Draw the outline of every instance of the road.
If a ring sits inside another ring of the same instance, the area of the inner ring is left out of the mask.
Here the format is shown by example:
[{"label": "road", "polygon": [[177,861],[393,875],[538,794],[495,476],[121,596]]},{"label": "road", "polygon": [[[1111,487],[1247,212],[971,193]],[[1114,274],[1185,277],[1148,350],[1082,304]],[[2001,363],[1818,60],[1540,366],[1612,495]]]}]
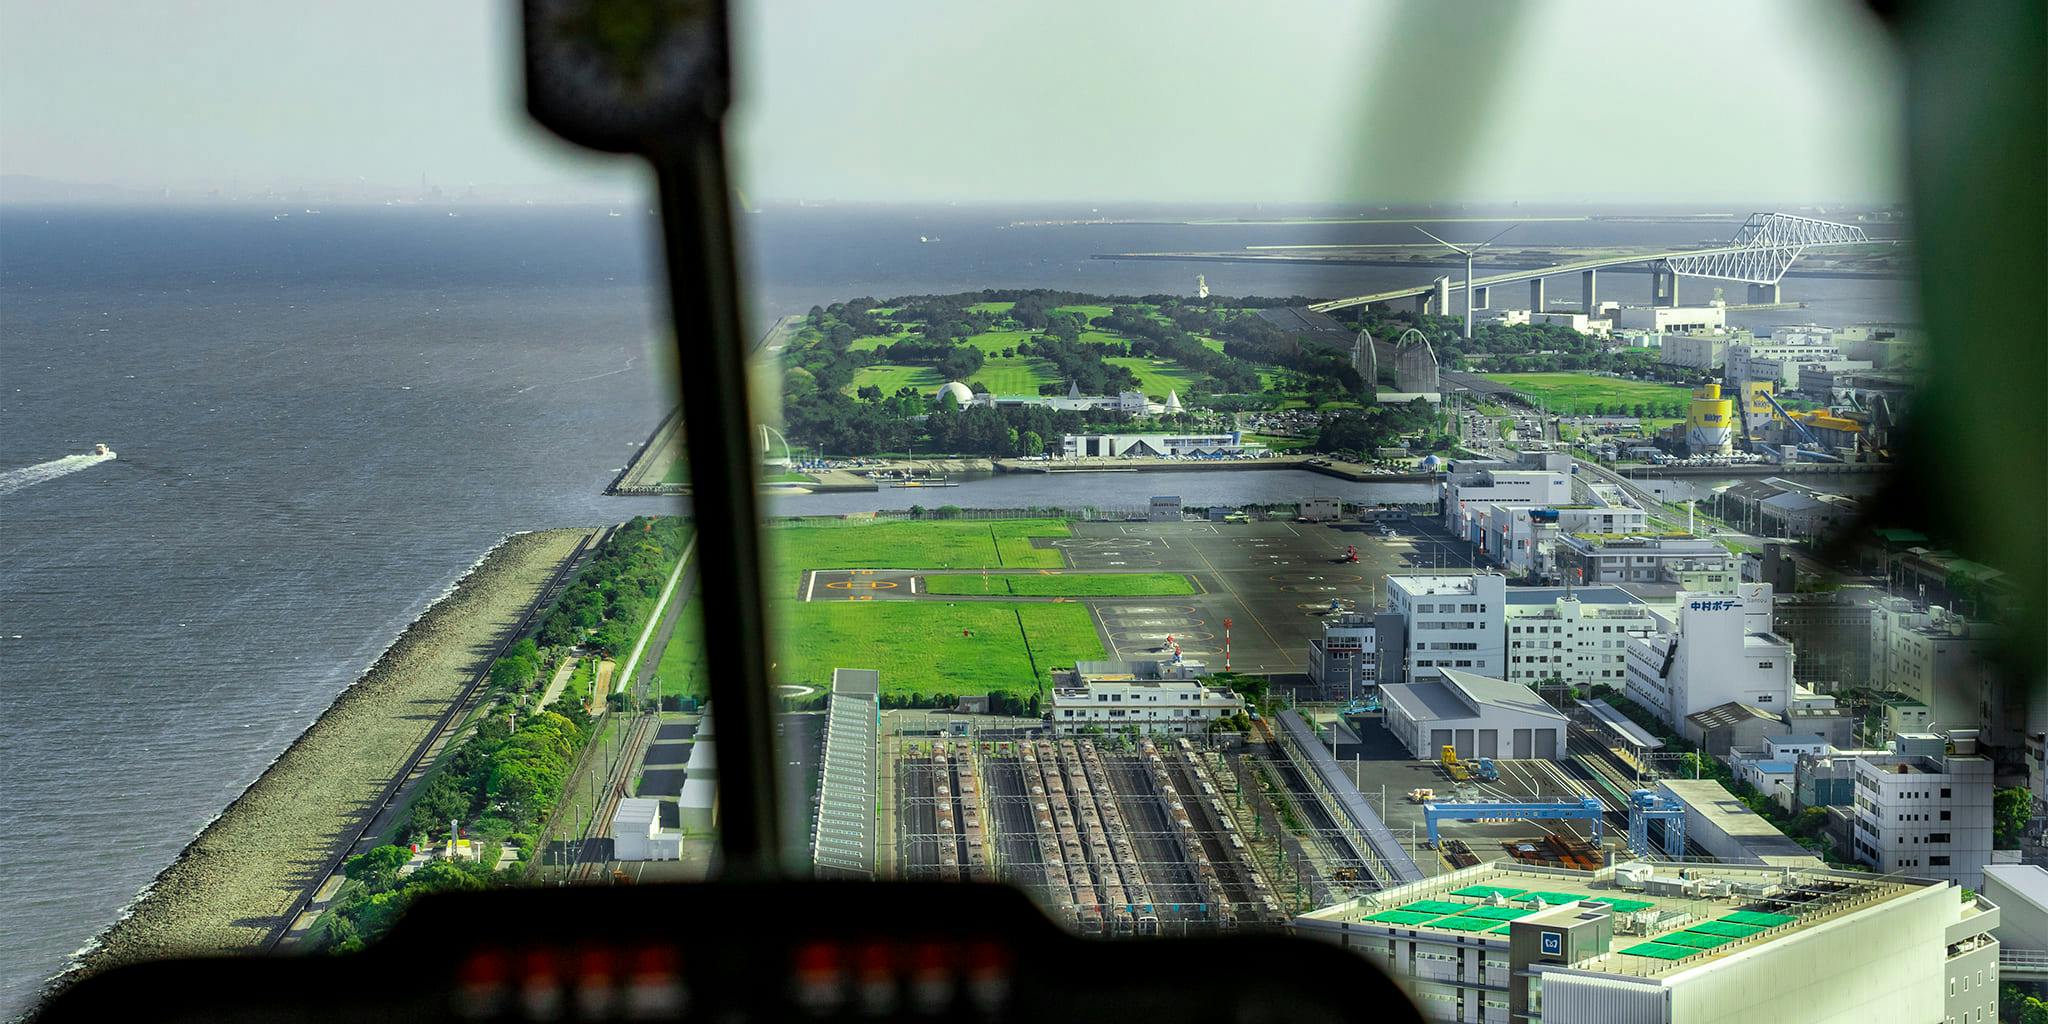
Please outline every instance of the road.
[{"label": "road", "polygon": [[551,607],[585,562],[609,538],[611,529],[582,541],[542,587],[518,624],[501,638],[456,702],[445,712],[420,747],[399,770],[359,825],[344,835],[327,862],[310,874],[318,880],[283,915],[261,948],[270,952],[302,940],[343,884],[342,866],[347,859],[377,846],[394,833],[400,815],[406,813],[413,789],[427,776],[442,753],[464,733],[467,724],[486,696],[489,667],[517,637],[526,635],[536,624],[541,613]]}]

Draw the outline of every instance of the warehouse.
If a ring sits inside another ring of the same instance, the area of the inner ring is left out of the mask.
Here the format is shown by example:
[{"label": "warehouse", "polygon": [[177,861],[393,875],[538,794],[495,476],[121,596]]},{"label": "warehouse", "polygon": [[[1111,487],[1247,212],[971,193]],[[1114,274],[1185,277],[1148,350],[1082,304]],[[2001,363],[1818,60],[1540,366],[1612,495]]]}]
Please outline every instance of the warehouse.
[{"label": "warehouse", "polygon": [[1539,869],[1498,861],[1387,889],[1297,916],[1292,931],[1352,949],[1403,983],[1425,1020],[1508,1024],[1520,1020],[1694,1024],[1756,1021],[1849,1024],[1859,1021],[1993,1021],[1998,990],[1999,909],[1948,882],[1818,868],[1787,871],[1753,866],[1625,864],[1596,871]]},{"label": "warehouse", "polygon": [[1413,682],[1381,684],[1380,690],[1385,713],[1384,726],[1418,759],[1436,758],[1444,746],[1454,746],[1460,757],[1560,759],[1566,750],[1567,718],[1526,686],[1457,670],[1441,670],[1437,676]]},{"label": "warehouse", "polygon": [[1822,867],[1824,862],[1749,808],[1717,781],[1667,779],[1658,783],[1663,792],[1685,807],[1687,838],[1721,863],[1756,864],[1782,868]]}]

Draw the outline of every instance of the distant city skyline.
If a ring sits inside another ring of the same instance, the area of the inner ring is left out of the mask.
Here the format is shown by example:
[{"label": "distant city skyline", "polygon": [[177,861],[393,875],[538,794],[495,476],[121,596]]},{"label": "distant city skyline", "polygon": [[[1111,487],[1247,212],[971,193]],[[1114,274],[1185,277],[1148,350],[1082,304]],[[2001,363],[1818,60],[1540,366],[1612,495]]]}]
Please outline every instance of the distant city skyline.
[{"label": "distant city skyline", "polygon": [[[1688,6],[1569,0],[1521,4],[1301,3],[1192,17],[1183,5],[1052,2],[1021,10],[909,0],[859,5],[783,0],[735,7],[739,99],[729,130],[736,180],[754,202],[1269,203],[1894,203],[1900,196],[1894,107],[1900,90],[1886,40],[1864,12],[1844,0]],[[192,201],[210,196],[380,202],[432,194],[504,202],[632,202],[646,195],[645,174],[631,161],[580,154],[529,125],[520,107],[515,4],[404,5],[377,0],[344,8],[257,8],[206,0],[176,10],[92,0],[58,6],[0,0],[0,92],[18,100],[0,106],[0,201]]]}]

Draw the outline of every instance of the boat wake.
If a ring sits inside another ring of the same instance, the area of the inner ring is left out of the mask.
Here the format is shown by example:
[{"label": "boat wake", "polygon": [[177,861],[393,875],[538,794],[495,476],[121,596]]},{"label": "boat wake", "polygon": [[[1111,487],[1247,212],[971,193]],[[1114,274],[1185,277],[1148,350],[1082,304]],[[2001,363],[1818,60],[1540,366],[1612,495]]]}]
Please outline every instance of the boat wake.
[{"label": "boat wake", "polygon": [[80,454],[67,456],[36,465],[0,472],[0,497],[108,462],[116,457],[111,451],[103,454]]}]

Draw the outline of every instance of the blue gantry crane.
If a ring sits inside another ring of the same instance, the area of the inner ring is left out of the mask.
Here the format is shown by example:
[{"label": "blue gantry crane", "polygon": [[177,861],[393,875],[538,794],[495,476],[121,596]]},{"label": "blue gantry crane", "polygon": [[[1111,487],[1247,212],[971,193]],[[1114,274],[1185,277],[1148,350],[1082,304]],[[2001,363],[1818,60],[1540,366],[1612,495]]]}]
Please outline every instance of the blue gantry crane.
[{"label": "blue gantry crane", "polygon": [[1682,860],[1686,851],[1685,807],[1676,800],[1648,789],[1635,789],[1629,801],[1629,849],[1634,856],[1645,856],[1650,852],[1649,823],[1654,820],[1664,822],[1661,847],[1666,856]]}]

